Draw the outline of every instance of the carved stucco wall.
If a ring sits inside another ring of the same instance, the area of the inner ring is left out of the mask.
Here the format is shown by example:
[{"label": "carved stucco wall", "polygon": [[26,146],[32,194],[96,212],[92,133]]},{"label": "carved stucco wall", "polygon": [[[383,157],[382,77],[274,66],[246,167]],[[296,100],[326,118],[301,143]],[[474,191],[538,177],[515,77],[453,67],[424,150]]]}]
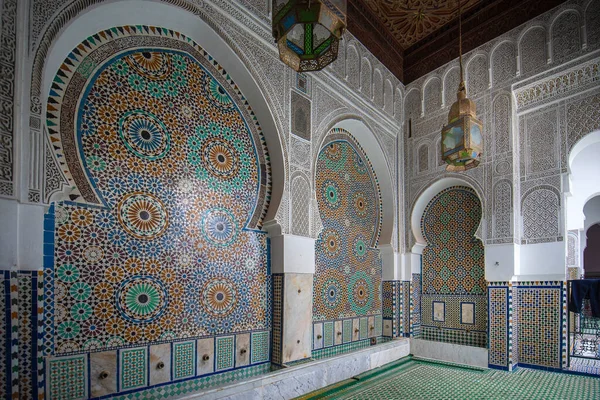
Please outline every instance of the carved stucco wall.
[{"label": "carved stucco wall", "polygon": [[[477,115],[484,125],[485,148],[480,166],[460,175],[484,194],[482,223],[477,234],[486,244],[555,242],[563,240],[562,177],[567,171],[567,158],[569,151],[578,140],[600,126],[599,48],[597,23],[600,12],[600,0],[571,0],[558,7],[464,55],[465,77],[468,95],[477,104]],[[439,139],[441,127],[446,124],[449,108],[455,99],[459,78],[458,59],[407,85],[404,103],[406,121],[403,140],[405,149],[404,208],[411,210],[422,191],[435,181],[454,175],[445,171],[445,165],[440,159]],[[410,251],[415,242],[409,223],[404,228],[404,251]],[[411,137],[407,134],[409,117],[411,121]],[[441,100],[434,88],[441,85]],[[539,208],[542,203],[546,208],[541,216]]]}]

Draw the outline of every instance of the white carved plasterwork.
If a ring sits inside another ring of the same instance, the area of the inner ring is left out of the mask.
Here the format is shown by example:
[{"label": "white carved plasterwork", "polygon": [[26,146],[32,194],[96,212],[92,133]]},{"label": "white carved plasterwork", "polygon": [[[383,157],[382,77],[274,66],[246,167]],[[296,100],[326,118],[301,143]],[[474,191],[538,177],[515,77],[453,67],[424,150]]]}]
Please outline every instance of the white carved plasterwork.
[{"label": "white carved plasterwork", "polygon": [[522,76],[537,71],[546,64],[547,60],[546,47],[546,31],[544,27],[538,26],[529,29],[522,37],[519,44],[520,68],[520,72]]},{"label": "white carved plasterwork", "polygon": [[384,95],[384,111],[390,115],[393,115],[394,111],[394,89],[393,85],[390,80],[386,80],[385,84]]},{"label": "white carved plasterwork", "polygon": [[552,26],[552,58],[554,63],[559,63],[571,56],[579,52],[581,48],[581,42],[579,28],[579,15],[574,11],[566,11],[558,17]]},{"label": "white carved plasterwork", "polygon": [[537,82],[518,88],[515,92],[518,110],[522,111],[537,105],[544,104],[557,98],[563,97],[570,93],[581,91],[590,87],[597,85],[600,80],[600,58],[596,58],[582,64],[551,76],[541,81]]},{"label": "white carved plasterwork", "polygon": [[442,87],[441,80],[437,77],[430,80],[426,85],[424,89],[424,109],[426,114],[432,112],[439,110],[443,101],[441,97],[442,93]]},{"label": "white carved plasterwork", "polygon": [[469,62],[467,66],[467,94],[471,97],[477,97],[482,94],[489,87],[489,75],[487,57],[482,54],[476,54]]},{"label": "white carved plasterwork", "polygon": [[418,148],[417,157],[417,169],[419,173],[422,173],[427,171],[429,167],[429,153],[428,146],[427,144],[423,144]]},{"label": "white carved plasterwork", "polygon": [[290,198],[288,190],[285,188],[281,198],[280,205],[277,211],[276,215],[276,219],[281,228],[282,233],[290,233],[289,226],[289,222],[290,218],[289,211],[289,202]]},{"label": "white carved plasterwork", "polygon": [[512,236],[512,228],[511,218],[512,212],[512,185],[510,181],[506,180],[498,181],[494,188],[494,194],[493,203],[494,207],[493,212],[493,238],[507,238]]},{"label": "white carved plasterwork", "polygon": [[346,60],[346,66],[347,82],[351,88],[358,89],[360,85],[360,59],[356,47],[350,44],[347,49]]},{"label": "white carved plasterwork", "polygon": [[558,146],[559,139],[557,129],[557,115],[555,109],[549,111],[537,113],[527,118],[526,127],[527,142],[526,155],[527,174],[532,174],[547,171],[557,168],[559,159]]},{"label": "white carved plasterwork", "polygon": [[291,233],[295,235],[304,236],[310,236],[310,223],[311,219],[310,212],[311,201],[312,195],[308,181],[304,176],[298,175],[292,178],[291,189],[291,198],[292,212],[291,218],[292,222],[291,227]]},{"label": "white carved plasterwork", "polygon": [[566,114],[567,118],[567,143],[569,151],[581,138],[595,130],[600,129],[600,92],[569,103],[567,106],[567,110]]},{"label": "white carved plasterwork", "polygon": [[404,113],[406,123],[410,119],[412,122],[413,128],[417,120],[417,119],[421,117],[421,96],[419,90],[411,90],[406,96],[404,104],[405,104],[405,113]]},{"label": "white carved plasterwork", "polygon": [[493,51],[492,58],[492,69],[493,86],[497,86],[515,77],[516,73],[516,52],[515,45],[511,42],[507,41],[502,43]]},{"label": "white carved plasterwork", "polygon": [[579,258],[579,232],[576,230],[569,230],[567,238],[567,268],[574,267],[580,267]]},{"label": "white carved plasterwork", "polygon": [[592,0],[587,6],[585,13],[585,22],[587,34],[587,46],[589,50],[600,47],[600,0]]},{"label": "white carved plasterwork", "polygon": [[380,69],[376,69],[373,75],[373,99],[375,103],[378,107],[383,108],[384,106],[384,99],[383,78]]},{"label": "white carved plasterwork", "polygon": [[447,107],[451,106],[457,99],[457,95],[456,95],[460,81],[460,71],[458,67],[454,66],[449,70],[445,76],[444,83],[444,105]]},{"label": "white carved plasterwork", "polygon": [[360,90],[363,95],[368,98],[372,98],[372,70],[371,63],[367,58],[363,58],[361,63],[360,80]]},{"label": "white carved plasterwork", "polygon": [[522,202],[522,209],[521,209],[523,228],[523,239],[530,243],[537,243],[547,241],[556,241],[560,234],[559,219],[560,207],[558,194],[549,188],[541,187],[532,190],[524,195]]},{"label": "white carved plasterwork", "polygon": [[291,134],[290,141],[290,164],[297,166],[306,171],[310,171],[311,167],[311,147],[310,142],[300,139]]},{"label": "white carved plasterwork", "polygon": [[493,121],[494,139],[494,145],[493,149],[496,154],[507,152],[511,150],[511,102],[508,94],[500,94],[494,100],[492,117]]},{"label": "white carved plasterwork", "polygon": [[2,20],[0,24],[0,136],[0,197],[15,197],[15,134],[14,130],[15,126],[14,115],[16,75],[17,40],[17,0],[2,0],[0,4],[0,11]]}]

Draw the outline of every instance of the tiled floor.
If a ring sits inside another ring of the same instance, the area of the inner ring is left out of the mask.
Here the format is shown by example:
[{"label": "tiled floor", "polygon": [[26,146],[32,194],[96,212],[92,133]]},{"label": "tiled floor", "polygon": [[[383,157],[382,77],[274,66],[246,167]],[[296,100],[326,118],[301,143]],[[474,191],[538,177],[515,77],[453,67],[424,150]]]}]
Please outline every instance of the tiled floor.
[{"label": "tiled floor", "polygon": [[569,400],[600,399],[600,378],[549,372],[521,368],[511,373],[502,371],[470,369],[405,358],[399,361],[305,396],[301,399],[343,399],[380,400],[400,399],[413,400],[460,399],[486,399]]}]

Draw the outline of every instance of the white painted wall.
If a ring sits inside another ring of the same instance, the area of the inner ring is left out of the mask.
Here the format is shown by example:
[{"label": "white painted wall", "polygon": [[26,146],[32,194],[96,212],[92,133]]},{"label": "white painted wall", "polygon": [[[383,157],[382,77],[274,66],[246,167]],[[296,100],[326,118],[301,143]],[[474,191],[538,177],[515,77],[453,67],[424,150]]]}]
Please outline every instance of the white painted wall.
[{"label": "white painted wall", "polygon": [[593,225],[600,223],[600,195],[592,198],[586,202],[583,208],[584,220],[583,227],[585,232]]},{"label": "white painted wall", "polygon": [[519,280],[565,280],[565,274],[566,252],[565,241],[555,242],[534,244],[520,245],[520,266],[516,274]]},{"label": "white painted wall", "polygon": [[600,131],[595,131],[581,139],[573,148],[569,158],[569,171],[570,169],[569,182],[570,196],[567,196],[567,213],[566,217],[567,225],[567,230],[571,230],[584,228],[584,207],[591,198],[600,194]]},{"label": "white painted wall", "polygon": [[271,235],[271,273],[286,273],[315,274],[315,239],[307,237],[291,235],[279,235],[275,236]]},{"label": "white painted wall", "polygon": [[45,207],[24,204],[20,204],[15,200],[0,199],[0,269],[37,270],[43,268],[43,222]]},{"label": "white painted wall", "polygon": [[514,275],[518,275],[520,272],[520,246],[515,244],[503,244],[499,245],[485,245],[485,277],[487,281],[497,282],[504,281],[508,281],[512,279]]}]

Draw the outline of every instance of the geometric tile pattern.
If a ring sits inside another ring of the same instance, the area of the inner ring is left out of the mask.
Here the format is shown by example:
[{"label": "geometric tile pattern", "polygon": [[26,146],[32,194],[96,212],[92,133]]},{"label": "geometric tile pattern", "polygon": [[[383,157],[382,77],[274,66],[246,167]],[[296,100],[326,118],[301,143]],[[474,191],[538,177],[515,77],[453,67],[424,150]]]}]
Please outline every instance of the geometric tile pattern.
[{"label": "geometric tile pattern", "polygon": [[401,310],[401,314],[399,314],[399,326],[402,326],[398,336],[411,337],[411,320],[412,306],[413,298],[411,294],[411,281],[402,281],[401,286],[402,290],[398,293],[402,300],[398,302],[402,304]]},{"label": "geometric tile pattern", "polygon": [[313,321],[333,320],[377,314],[381,314],[381,262],[377,246],[382,218],[380,189],[371,165],[362,149],[347,131],[335,128],[331,131],[318,156],[316,168],[316,186],[318,207],[324,229],[316,242],[315,254],[316,260],[314,282]]},{"label": "geometric tile pattern", "polygon": [[119,372],[120,382],[119,389],[123,391],[147,386],[147,373],[148,369],[147,348],[142,348],[124,349],[120,350],[120,367]]},{"label": "geometric tile pattern", "polygon": [[328,347],[333,346],[334,342],[334,321],[324,322],[323,333],[323,345],[324,347]]},{"label": "geometric tile pattern", "polygon": [[34,328],[32,322],[33,315],[32,310],[32,296],[33,282],[31,272],[18,272],[18,290],[19,350],[18,358],[19,380],[19,396],[23,399],[33,399],[33,383],[32,342],[33,339],[32,334]]},{"label": "geometric tile pattern", "polygon": [[269,362],[257,365],[238,369],[208,376],[190,379],[161,386],[154,387],[124,395],[116,396],[112,399],[119,400],[154,400],[163,398],[178,398],[185,394],[191,394],[217,386],[228,384],[245,380],[256,376],[263,375],[269,372],[271,368]]},{"label": "geometric tile pattern", "polygon": [[562,368],[563,326],[563,282],[519,282],[515,294],[513,305],[517,310],[518,338],[518,354],[519,364],[558,369]]},{"label": "geometric tile pattern", "polygon": [[256,119],[240,92],[220,66],[190,39],[167,30],[138,26],[109,29],[85,41],[70,54],[57,74],[48,101],[48,131],[65,174],[73,185],[73,202],[57,203],[55,213],[53,280],[47,298],[55,302],[49,322],[53,324],[56,355],[152,343],[181,338],[193,338],[270,328],[270,307],[266,233],[246,228],[260,227],[262,209],[269,192],[269,170],[264,140]]},{"label": "geometric tile pattern", "polygon": [[[346,343],[332,347],[315,350],[312,351],[311,357],[316,360],[335,356],[371,346],[370,339],[363,339],[350,343]],[[392,339],[389,338],[380,337],[377,340],[377,344],[384,343]]]},{"label": "geometric tile pattern", "polygon": [[432,199],[425,209],[421,222],[422,232],[428,244],[423,251],[423,286],[422,290],[424,294],[449,294],[454,295],[461,294],[482,295],[486,293],[483,243],[473,237],[481,219],[481,203],[473,190],[466,187],[452,187],[442,191]]},{"label": "geometric tile pattern", "polygon": [[253,332],[251,336],[251,363],[253,364],[257,363],[269,361],[269,340],[270,338],[269,331],[265,331],[263,332]]},{"label": "geometric tile pattern", "polygon": [[230,336],[226,337],[216,337],[216,370],[219,371],[229,369],[234,367],[234,336]]},{"label": "geometric tile pattern", "polygon": [[410,300],[410,337],[418,337],[420,333],[421,329],[421,274],[412,274],[412,281],[410,287],[410,291],[411,295]]},{"label": "geometric tile pattern", "polygon": [[488,290],[489,312],[489,355],[488,364],[505,368],[509,368],[509,353],[508,344],[510,336],[509,335],[509,287],[498,287],[490,283]]},{"label": "geometric tile pattern", "polygon": [[49,399],[65,400],[80,399],[87,399],[87,361],[84,355],[74,356],[49,360],[47,368],[48,392]]},{"label": "geometric tile pattern", "polygon": [[190,342],[177,342],[173,344],[173,379],[181,379],[191,377],[195,375],[196,356],[195,345],[195,340]]},{"label": "geometric tile pattern", "polygon": [[271,361],[277,365],[281,365],[282,361],[282,351],[283,307],[283,295],[284,287],[283,282],[284,274],[272,274],[273,289],[273,293],[272,297],[273,309],[272,338],[272,352]]},{"label": "geometric tile pattern", "polygon": [[[473,237],[481,219],[481,203],[475,192],[467,187],[456,186],[445,189],[436,195],[428,204],[421,219],[421,230],[427,242],[422,258],[422,337],[431,340],[449,341],[454,343],[482,347],[487,345],[486,335],[487,331],[487,285],[485,280],[484,251],[482,241]],[[445,303],[446,316],[441,320],[434,320],[433,315],[433,305],[436,301]],[[463,307],[465,303],[474,303],[473,319],[463,320]]]},{"label": "geometric tile pattern", "polygon": [[[475,369],[415,360],[397,362],[387,367],[381,367],[384,371],[376,374],[367,372],[364,379],[361,375],[360,380],[350,381],[346,384],[328,389],[323,389],[313,395],[306,395],[304,399],[369,399],[373,400],[398,399],[465,399],[469,400],[482,399],[541,399],[548,400],[581,399],[592,400],[600,397],[600,379],[594,377],[571,375],[560,373],[526,369],[520,369],[514,372]],[[430,379],[435,376],[435,380]]]}]

